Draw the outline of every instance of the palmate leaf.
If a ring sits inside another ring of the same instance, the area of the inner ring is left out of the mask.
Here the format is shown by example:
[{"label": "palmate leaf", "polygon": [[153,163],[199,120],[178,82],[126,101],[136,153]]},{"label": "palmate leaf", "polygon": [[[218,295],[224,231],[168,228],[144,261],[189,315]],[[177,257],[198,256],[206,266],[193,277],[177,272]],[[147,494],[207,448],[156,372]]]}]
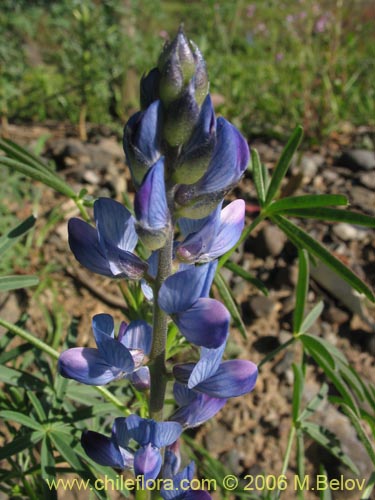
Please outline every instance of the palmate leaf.
[{"label": "palmate leaf", "polygon": [[347,415],[356,431],[359,438],[366,450],[368,455],[370,458],[375,468],[375,449],[373,444],[368,437],[364,429],[360,420],[350,407],[343,402],[342,401],[341,406],[343,411]]},{"label": "palmate leaf", "polygon": [[265,206],[268,206],[272,201],[279,189],[282,181],[288,169],[294,154],[298,148],[303,136],[303,130],[301,126],[297,126],[284,149],[273,173],[271,179],[267,192],[265,202]]},{"label": "palmate leaf", "polygon": [[18,370],[2,365],[0,365],[0,379],[4,384],[19,387],[21,387],[26,390],[43,391],[45,387],[46,382],[28,373]]},{"label": "palmate leaf", "polygon": [[338,259],[317,241],[314,239],[303,230],[282,216],[278,215],[271,216],[271,218],[297,247],[304,248],[311,254],[325,263],[328,267],[332,268],[335,272],[351,285],[357,291],[364,294],[370,301],[375,302],[375,298],[372,292],[367,285],[360,280],[357,276]]},{"label": "palmate leaf", "polygon": [[316,321],[320,316],[324,308],[324,304],[323,301],[319,301],[313,308],[306,316],[303,321],[300,327],[300,333],[306,333]]},{"label": "palmate leaf", "polygon": [[359,471],[357,467],[350,457],[342,451],[339,441],[335,434],[330,431],[322,426],[311,422],[304,421],[301,425],[302,430],[306,433],[315,441],[326,449],[333,455],[350,469],[354,474],[359,475]]},{"label": "palmate leaf", "polygon": [[323,402],[326,398],[329,390],[328,384],[324,383],[323,384],[318,392],[311,400],[300,414],[298,420],[302,421],[310,417],[317,409]]},{"label": "palmate leaf", "polygon": [[0,292],[4,292],[12,290],[35,286],[39,283],[38,277],[29,275],[10,275],[8,276],[0,276]]}]

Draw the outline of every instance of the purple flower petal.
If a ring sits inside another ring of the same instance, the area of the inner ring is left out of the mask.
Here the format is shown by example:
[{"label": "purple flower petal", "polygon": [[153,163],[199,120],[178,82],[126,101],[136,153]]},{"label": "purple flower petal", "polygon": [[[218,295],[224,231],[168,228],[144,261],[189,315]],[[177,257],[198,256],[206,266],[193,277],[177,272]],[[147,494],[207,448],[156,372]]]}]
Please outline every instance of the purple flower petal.
[{"label": "purple flower petal", "polygon": [[[176,253],[177,257],[184,262],[195,262],[199,261],[199,257],[208,253],[214,242],[219,228],[221,208],[221,202],[216,209],[207,217],[203,219],[199,219],[199,222],[204,221],[204,223],[199,230],[188,235],[183,242],[179,244]],[[186,227],[187,225],[194,226],[194,224],[185,224],[190,219],[179,219],[185,221],[181,224]],[[213,259],[205,259],[209,261]]]},{"label": "purple flower petal", "polygon": [[240,179],[248,164],[250,158],[248,145],[243,137],[236,128],[225,119],[220,117],[217,121],[217,144],[207,172],[199,182],[196,190],[197,194],[210,193],[225,190],[237,183]]},{"label": "purple flower petal", "polygon": [[149,368],[147,367],[140,367],[140,368],[136,370],[130,374],[127,377],[134,386],[138,391],[142,391],[146,390],[150,388],[150,377]]},{"label": "purple flower petal", "polygon": [[181,216],[199,219],[206,216],[213,210],[228,191],[239,181],[245,170],[249,161],[249,149],[245,140],[235,127],[222,118],[217,119],[217,141],[214,153],[207,171],[204,175],[197,183],[190,185],[181,185],[176,192],[175,199],[179,206],[178,212]]},{"label": "purple flower petal", "polygon": [[216,215],[216,218],[210,216],[206,218],[206,222],[199,231],[194,234],[190,235],[179,245],[176,253],[180,260],[188,262],[206,262],[217,258],[233,247],[237,242],[241,235],[244,226],[245,210],[245,204],[243,200],[237,200],[231,203],[220,212],[221,205],[212,213]]},{"label": "purple flower petal", "polygon": [[87,223],[77,218],[71,218],[68,223],[69,245],[75,257],[83,266],[97,274],[112,277],[113,275],[110,269],[108,261],[104,252],[99,243],[97,231]]},{"label": "purple flower petal", "polygon": [[198,384],[208,378],[212,376],[218,369],[222,360],[222,358],[226,345],[225,341],[221,346],[216,349],[208,349],[204,347],[201,348],[200,360],[198,362],[195,366],[189,378],[188,386],[190,390],[191,389]]},{"label": "purple flower petal", "polygon": [[197,266],[199,267],[192,266],[182,271],[177,272],[165,280],[160,289],[158,299],[159,306],[166,312],[170,314],[180,313],[186,310],[194,304],[207,290],[208,283],[211,279],[210,287],[213,279],[212,269],[209,265]]},{"label": "purple flower petal", "polygon": [[160,147],[162,111],[160,101],[155,101],[143,112],[137,113],[130,118],[124,129],[124,146],[127,162],[131,170],[134,183],[138,187],[141,183],[143,178],[149,167],[156,163],[160,157]]},{"label": "purple flower petal", "polygon": [[104,385],[122,376],[122,370],[113,366],[104,360],[99,350],[91,348],[82,348],[79,347],[66,350],[60,356],[58,362],[58,368],[59,372],[63,377],[72,379],[87,385]]},{"label": "purple flower petal", "polygon": [[173,443],[178,439],[182,432],[182,428],[180,424],[176,422],[156,422],[155,427],[155,432],[152,443],[159,448],[171,445]]},{"label": "purple flower petal", "polygon": [[[257,366],[252,362],[245,360],[229,360],[222,363],[219,368],[213,376],[205,380],[194,387],[194,391],[203,393],[215,398],[228,398],[242,395],[252,391],[255,385],[258,373]],[[191,373],[193,371],[195,364],[191,363],[190,364],[178,365],[174,367],[173,372],[177,380],[183,384],[187,384]]]},{"label": "purple flower petal", "polygon": [[83,448],[88,456],[97,463],[104,466],[115,467],[113,468],[123,469],[129,465],[125,463],[124,457],[120,450],[118,445],[111,439],[102,435],[102,434],[92,431],[84,431],[81,438],[81,443]]},{"label": "purple flower petal", "polygon": [[145,354],[149,354],[151,349],[152,339],[152,327],[145,321],[141,320],[137,320],[131,322],[128,326],[121,341],[121,343],[129,349],[138,349],[144,352]]},{"label": "purple flower petal", "polygon": [[200,257],[199,262],[204,262],[208,259],[215,259],[222,255],[232,248],[236,244],[240,237],[244,227],[245,215],[245,202],[239,199],[232,202],[221,211],[220,224],[218,228],[217,234],[207,254]]},{"label": "purple flower petal", "polygon": [[104,314],[98,314],[93,317],[92,324],[93,330],[100,354],[106,362],[116,368],[118,368],[125,373],[133,372],[134,368],[134,362],[133,357],[128,348],[126,347],[116,339],[113,338],[114,334],[114,324],[113,319],[110,315]]},{"label": "purple flower petal", "polygon": [[196,345],[211,348],[217,348],[225,342],[228,332],[230,317],[229,313],[223,304],[214,299],[206,298],[200,298],[187,310],[174,316],[174,320],[183,335],[191,342]]},{"label": "purple flower petal", "polygon": [[109,266],[113,277],[119,278],[123,277],[129,279],[139,280],[147,269],[147,263],[143,261],[135,255],[127,251],[124,251],[107,243],[106,250],[106,256],[109,262]]},{"label": "purple flower petal", "polygon": [[134,456],[134,470],[135,476],[143,475],[146,482],[149,479],[156,479],[160,471],[162,463],[162,458],[159,449],[155,447],[150,443],[145,446],[143,446],[138,450],[136,452]]},{"label": "purple flower petal", "polygon": [[100,198],[94,202],[94,215],[100,244],[104,250],[109,244],[127,252],[132,252],[136,246],[138,238],[135,229],[134,220],[130,212],[121,204],[109,198]]},{"label": "purple flower petal", "polygon": [[169,219],[169,214],[166,197],[166,193],[164,175],[164,160],[162,157],[148,172],[139,190],[136,194],[134,202],[134,206],[136,217],[139,223],[145,228],[156,230],[163,229],[168,225]]},{"label": "purple flower petal", "polygon": [[[219,411],[220,411],[225,404],[227,400],[220,398],[214,398],[207,395],[194,392],[190,390],[185,386],[177,382],[174,385],[174,389],[175,398],[189,400],[188,403],[178,408],[174,414],[169,418],[172,420],[180,423],[185,428],[190,428],[198,426],[210,419]],[[183,391],[182,387],[187,393],[184,398],[180,398]]]}]

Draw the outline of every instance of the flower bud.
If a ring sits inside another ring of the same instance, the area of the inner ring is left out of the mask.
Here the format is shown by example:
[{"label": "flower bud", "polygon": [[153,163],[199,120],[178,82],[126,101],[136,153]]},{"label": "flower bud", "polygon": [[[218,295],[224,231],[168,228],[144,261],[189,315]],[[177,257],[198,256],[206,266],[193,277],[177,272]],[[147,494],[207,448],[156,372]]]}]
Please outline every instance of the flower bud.
[{"label": "flower bud", "polygon": [[159,99],[159,89],[160,73],[158,68],[153,68],[149,73],[141,78],[140,85],[140,101],[142,110],[144,110],[150,106],[153,102]]},{"label": "flower bud", "polygon": [[160,150],[162,113],[160,101],[155,101],[143,112],[138,112],[131,117],[125,126],[123,144],[127,162],[131,171],[133,181],[136,187],[140,185],[148,169],[158,161],[161,155]]}]

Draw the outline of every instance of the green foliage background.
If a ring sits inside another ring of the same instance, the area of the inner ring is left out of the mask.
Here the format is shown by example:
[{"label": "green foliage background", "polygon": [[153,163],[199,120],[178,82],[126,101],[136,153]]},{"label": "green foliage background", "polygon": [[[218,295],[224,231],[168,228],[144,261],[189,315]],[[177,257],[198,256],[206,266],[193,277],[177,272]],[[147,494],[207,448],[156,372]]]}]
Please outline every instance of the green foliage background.
[{"label": "green foliage background", "polygon": [[139,77],[154,65],[165,39],[169,36],[173,37],[180,22],[184,22],[186,33],[201,47],[210,72],[211,90],[216,96],[216,109],[240,126],[245,133],[277,135],[292,128],[295,123],[302,123],[309,136],[324,135],[348,121],[355,125],[374,125],[375,95],[373,79],[375,55],[374,9],[371,0],[268,1],[256,0],[250,3],[239,0],[206,1],[138,0],[69,0],[51,1],[3,0],[0,9],[0,110],[11,120],[67,120],[74,123],[78,121],[81,104],[87,103],[87,120],[96,123],[114,124],[118,129],[137,107]]}]

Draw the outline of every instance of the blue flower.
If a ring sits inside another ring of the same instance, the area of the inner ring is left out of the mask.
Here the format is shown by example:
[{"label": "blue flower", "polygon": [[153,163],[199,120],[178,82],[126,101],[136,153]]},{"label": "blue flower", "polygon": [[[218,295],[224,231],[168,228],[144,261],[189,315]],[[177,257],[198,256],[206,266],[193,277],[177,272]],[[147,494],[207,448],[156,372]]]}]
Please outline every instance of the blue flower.
[{"label": "blue flower", "polygon": [[158,100],[151,103],[146,110],[135,114],[130,118],[125,127],[124,132],[123,144],[127,162],[130,168],[135,187],[138,188],[149,168],[157,162],[161,156],[161,144],[162,110],[161,102]]},{"label": "blue flower", "polygon": [[170,315],[186,339],[196,345],[211,348],[217,348],[225,342],[228,334],[230,315],[226,308],[218,301],[207,297],[214,275],[217,262],[198,266],[188,266],[177,272],[166,279],[161,286],[158,297],[159,306]]},{"label": "blue flower", "polygon": [[[136,415],[131,415],[126,418],[120,417],[115,419],[110,439],[96,432],[90,431],[85,431],[82,436],[81,443],[88,456],[99,464],[123,469],[132,467],[136,476],[143,475],[145,481],[156,478],[160,471],[162,463],[162,457],[160,449],[173,443],[177,440],[183,430],[178,422],[157,422],[151,419],[144,419]],[[133,447],[133,442],[138,444],[138,448]]]},{"label": "blue flower", "polygon": [[249,149],[246,141],[236,128],[223,118],[219,117],[217,121],[216,145],[210,163],[206,172],[200,180],[194,184],[189,185],[183,184],[176,190],[175,200],[177,204],[177,211],[180,216],[199,219],[208,215],[215,209],[217,205],[230,190],[238,183],[244,172],[248,164],[250,156]]},{"label": "blue flower", "polygon": [[166,197],[164,174],[164,158],[161,158],[158,162],[149,169],[135,197],[134,205],[137,222],[136,229],[140,238],[147,248],[151,250],[156,250],[164,246],[169,228],[170,220]]},{"label": "blue flower", "polygon": [[[178,463],[174,454],[170,449],[167,449],[165,453],[165,459],[163,469],[163,473],[164,485],[161,490],[160,494],[164,500],[208,500],[212,498],[210,494],[206,491],[189,488],[189,484],[193,481],[195,465],[193,461],[188,464],[181,472],[176,471],[176,463]],[[165,480],[171,480],[173,484],[171,484]]]},{"label": "blue flower", "polygon": [[174,385],[173,390],[175,400],[179,407],[170,417],[170,420],[178,422],[185,428],[192,428],[200,425],[213,417],[217,412],[221,410],[226,403],[228,399],[211,397],[206,394],[196,392],[190,389],[185,385],[176,382]]},{"label": "blue flower", "polygon": [[[211,397],[216,398],[227,398],[240,396],[252,391],[255,385],[258,373],[257,366],[252,362],[245,360],[229,360],[221,363],[214,374],[197,384],[193,387],[193,391],[200,393],[206,394]],[[174,366],[173,373],[177,381],[183,384],[187,385],[191,375],[196,365],[195,363],[187,363]]]},{"label": "blue flower", "polygon": [[95,315],[92,321],[92,327],[98,348],[72,348],[65,351],[60,355],[58,362],[59,373],[63,376],[88,385],[104,385],[115,380],[126,377],[134,381],[139,388],[148,387],[147,374],[141,365],[145,354],[149,353],[151,342],[151,327],[145,322],[141,321],[133,322],[127,327],[123,324],[116,340],[114,336],[114,322],[112,316],[105,314]]},{"label": "blue flower", "polygon": [[191,219],[181,218],[179,221],[179,227],[185,239],[177,245],[176,254],[179,259],[184,262],[195,263],[203,263],[218,258],[229,250],[236,244],[240,237],[244,226],[245,212],[245,204],[243,200],[235,200],[221,211],[221,203],[206,219]]},{"label": "blue flower", "polygon": [[69,244],[76,259],[86,268],[98,274],[110,277],[123,278],[138,280],[142,277],[147,269],[147,264],[138,257],[132,253],[137,243],[137,236],[134,225],[134,220],[129,211],[121,204],[113,200],[105,198],[100,198],[94,202],[94,215],[96,223],[96,229],[80,219],[73,218],[68,222]]}]

